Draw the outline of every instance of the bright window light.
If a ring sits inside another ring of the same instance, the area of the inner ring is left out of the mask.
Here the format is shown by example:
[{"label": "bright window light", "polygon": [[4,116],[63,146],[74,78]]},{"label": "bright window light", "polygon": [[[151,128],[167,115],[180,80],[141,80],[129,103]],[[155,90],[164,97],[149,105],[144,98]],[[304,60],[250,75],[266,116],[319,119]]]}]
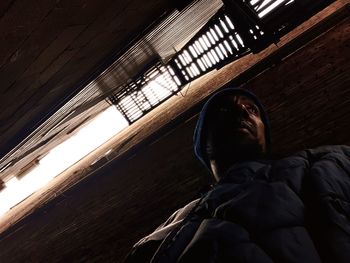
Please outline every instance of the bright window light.
[{"label": "bright window light", "polygon": [[198,58],[197,62],[199,65],[202,71],[204,72],[206,69],[201,60],[199,59]]},{"label": "bright window light", "polygon": [[190,76],[192,79],[194,77],[190,69],[190,68],[187,67],[186,70],[187,72]]},{"label": "bright window light", "polygon": [[212,64],[209,59],[207,55],[208,54],[204,54],[204,56],[203,56],[209,68],[210,66],[211,68]]},{"label": "bright window light", "polygon": [[240,50],[239,49],[237,42],[234,40],[233,36],[231,36],[229,37],[236,50]]},{"label": "bright window light", "polygon": [[222,27],[226,33],[229,33],[229,31],[225,23],[220,19],[220,23]]},{"label": "bright window light", "polygon": [[175,59],[176,64],[180,70],[182,67],[180,63],[179,63],[177,59]]},{"label": "bright window light", "polygon": [[207,31],[209,32],[206,33],[209,39],[211,44],[214,45],[215,43],[215,41],[211,33],[212,32]]},{"label": "bright window light", "polygon": [[221,38],[223,38],[224,35],[223,34],[219,27],[216,25],[215,24],[215,29],[220,37]]},{"label": "bright window light", "polygon": [[207,47],[211,47],[211,44],[207,36],[205,35],[203,35],[203,39]]},{"label": "bright window light", "polygon": [[244,47],[244,44],[242,39],[238,33],[235,34],[237,40],[238,40],[242,47]]},{"label": "bright window light", "polygon": [[231,20],[228,16],[225,15],[225,18],[227,23],[232,30],[234,29],[234,26]]},{"label": "bright window light", "polygon": [[174,79],[177,85],[180,86],[181,86],[181,83],[178,77],[176,76],[174,76]]},{"label": "bright window light", "polygon": [[183,65],[184,65],[185,67],[186,63],[182,55],[180,53],[179,58],[182,64]]},{"label": "bright window light", "polygon": [[190,55],[186,49],[184,52],[184,56],[187,58],[188,64],[193,61],[192,60],[192,59]]},{"label": "bright window light", "polygon": [[215,50],[220,57],[221,61],[222,59],[223,61],[224,57],[219,47],[217,46],[216,45]]},{"label": "bright window light", "polygon": [[213,29],[211,27],[210,29],[211,35],[214,37],[215,41],[218,41],[219,39],[217,35]]},{"label": "bright window light", "polygon": [[200,59],[204,65],[206,69],[209,68],[209,67],[206,61],[205,56],[207,55],[205,55]]},{"label": "bright window light", "polygon": [[189,49],[193,57],[197,57],[198,56],[196,52],[192,46],[189,46]]},{"label": "bright window light", "polygon": [[80,130],[73,136],[56,147],[47,155],[42,159],[37,167],[20,179],[14,177],[5,184],[6,186],[0,193],[0,215],[6,213],[9,209],[17,204],[48,183],[52,179],[108,140],[114,135],[129,125],[120,112],[113,106],[112,106],[100,114],[88,124]]},{"label": "bright window light", "polygon": [[262,3],[257,7],[257,11],[261,10],[261,9],[271,2],[273,0],[264,0],[266,1],[262,1]]},{"label": "bright window light", "polygon": [[[258,15],[261,19],[263,17],[274,9],[278,6],[284,2],[286,2],[286,0],[277,0],[268,7],[258,14]],[[271,1],[266,1],[267,3]]]},{"label": "bright window light", "polygon": [[208,48],[205,42],[201,36],[199,39],[199,41],[201,45],[204,49],[204,50],[208,50]]},{"label": "bright window light", "polygon": [[213,49],[210,51],[216,62],[219,63],[220,61],[220,60],[216,53],[214,49]]},{"label": "bright window light", "polygon": [[220,43],[219,46],[222,52],[225,56],[226,58],[228,55],[225,48],[224,47],[222,43]]},{"label": "bright window light", "polygon": [[224,44],[225,46],[228,51],[232,54],[233,54],[232,50],[227,41],[225,39]]},{"label": "bright window light", "polygon": [[251,3],[249,4],[254,5],[260,1],[261,0],[253,0],[249,2]]}]

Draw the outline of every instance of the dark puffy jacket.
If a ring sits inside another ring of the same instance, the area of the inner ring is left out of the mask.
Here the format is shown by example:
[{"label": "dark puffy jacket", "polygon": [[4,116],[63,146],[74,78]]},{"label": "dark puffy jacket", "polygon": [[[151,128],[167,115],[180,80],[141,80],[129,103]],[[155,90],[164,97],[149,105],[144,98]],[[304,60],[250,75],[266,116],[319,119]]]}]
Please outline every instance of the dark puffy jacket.
[{"label": "dark puffy jacket", "polygon": [[253,161],[241,163],[232,167],[225,178],[199,200],[194,201],[184,208],[179,210],[153,233],[139,241],[134,247],[126,262],[296,262],[350,262],[350,146],[324,146],[315,149],[302,151],[292,156],[276,161]]},{"label": "dark puffy jacket", "polygon": [[[189,262],[296,262],[350,262],[350,146],[324,146],[316,149],[302,151],[287,158],[275,161],[248,161],[234,165],[215,187],[200,199],[192,202],[178,211],[172,216],[153,233],[139,241],[128,256],[127,262],[152,262],[156,263]],[[265,134],[268,150],[270,146],[270,134],[268,120],[263,107],[257,97],[247,90],[237,89],[225,89],[212,96],[203,107],[196,127],[194,139],[194,149],[197,157],[210,171],[205,155],[204,139],[207,112],[216,99],[229,94],[244,95],[251,98],[260,109],[261,118],[265,125]]]}]

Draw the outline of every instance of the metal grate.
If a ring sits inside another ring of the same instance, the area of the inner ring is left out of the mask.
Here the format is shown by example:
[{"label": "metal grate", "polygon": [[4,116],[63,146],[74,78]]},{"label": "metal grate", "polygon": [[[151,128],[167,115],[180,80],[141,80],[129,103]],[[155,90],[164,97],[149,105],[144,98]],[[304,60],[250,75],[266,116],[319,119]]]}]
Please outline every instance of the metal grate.
[{"label": "metal grate", "polygon": [[164,66],[158,65],[153,68],[134,81],[131,82],[122,89],[125,91],[109,96],[109,101],[116,106],[118,110],[122,113],[129,123],[132,123],[157,106],[169,97],[180,90],[181,82],[175,73],[171,66]]},{"label": "metal grate", "polygon": [[277,43],[280,37],[285,34],[301,22],[309,17],[329,1],[299,0],[223,0],[225,6],[195,35],[193,39],[172,58],[169,63],[172,67],[183,84],[185,84],[199,77],[213,69],[221,67],[249,53],[257,53],[273,43]]},{"label": "metal grate", "polygon": [[[214,68],[217,68],[250,52],[251,50],[238,31],[231,18],[223,12],[221,12],[208,23],[174,58],[170,61],[170,65],[174,68],[184,84],[200,76]],[[264,35],[264,33],[257,24],[249,29],[249,33],[253,39],[258,40]]]},{"label": "metal grate", "polygon": [[275,10],[277,10],[291,4],[295,2],[295,0],[250,0],[252,1],[248,1],[248,5],[250,5],[254,10],[257,14],[259,18],[262,18],[269,14],[273,14]]},{"label": "metal grate", "polygon": [[246,16],[250,19],[241,19],[260,25],[271,38],[271,40],[277,41],[278,37],[282,36],[313,15],[334,1],[335,0],[223,0],[228,11],[231,15],[239,18],[239,16]]},{"label": "metal grate", "polygon": [[159,64],[134,81],[116,90],[120,90],[108,98],[114,104],[130,123],[134,122],[173,94],[180,90],[182,86],[199,77],[213,69],[221,67],[249,53],[255,53],[259,52],[271,44],[278,42],[280,37],[331,1],[329,0],[318,1],[312,0],[223,0],[224,5],[180,51],[165,65]]}]

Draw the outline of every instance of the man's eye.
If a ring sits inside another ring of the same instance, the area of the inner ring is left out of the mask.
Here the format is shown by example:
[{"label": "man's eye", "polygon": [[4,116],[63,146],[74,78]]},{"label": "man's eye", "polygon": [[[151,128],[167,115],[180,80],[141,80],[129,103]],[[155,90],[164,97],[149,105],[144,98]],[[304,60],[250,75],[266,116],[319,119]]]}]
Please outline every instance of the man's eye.
[{"label": "man's eye", "polygon": [[224,113],[230,112],[228,111],[230,110],[226,107],[220,107],[219,110],[219,112]]},{"label": "man's eye", "polygon": [[247,105],[246,107],[248,111],[256,115],[260,114],[259,113],[259,112],[258,108],[254,105]]}]

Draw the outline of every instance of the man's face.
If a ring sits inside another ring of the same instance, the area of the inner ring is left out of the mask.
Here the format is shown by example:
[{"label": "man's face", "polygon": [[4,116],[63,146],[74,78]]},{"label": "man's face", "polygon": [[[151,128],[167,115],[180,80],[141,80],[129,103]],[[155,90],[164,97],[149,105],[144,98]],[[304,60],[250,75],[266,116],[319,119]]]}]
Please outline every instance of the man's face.
[{"label": "man's face", "polygon": [[208,114],[207,139],[210,147],[215,147],[220,151],[225,151],[228,155],[230,152],[230,148],[234,147],[236,149],[253,151],[251,149],[265,153],[266,149],[265,132],[264,124],[261,118],[261,113],[259,109],[255,104],[253,100],[246,96],[242,95],[228,95],[217,99],[210,107]]}]

